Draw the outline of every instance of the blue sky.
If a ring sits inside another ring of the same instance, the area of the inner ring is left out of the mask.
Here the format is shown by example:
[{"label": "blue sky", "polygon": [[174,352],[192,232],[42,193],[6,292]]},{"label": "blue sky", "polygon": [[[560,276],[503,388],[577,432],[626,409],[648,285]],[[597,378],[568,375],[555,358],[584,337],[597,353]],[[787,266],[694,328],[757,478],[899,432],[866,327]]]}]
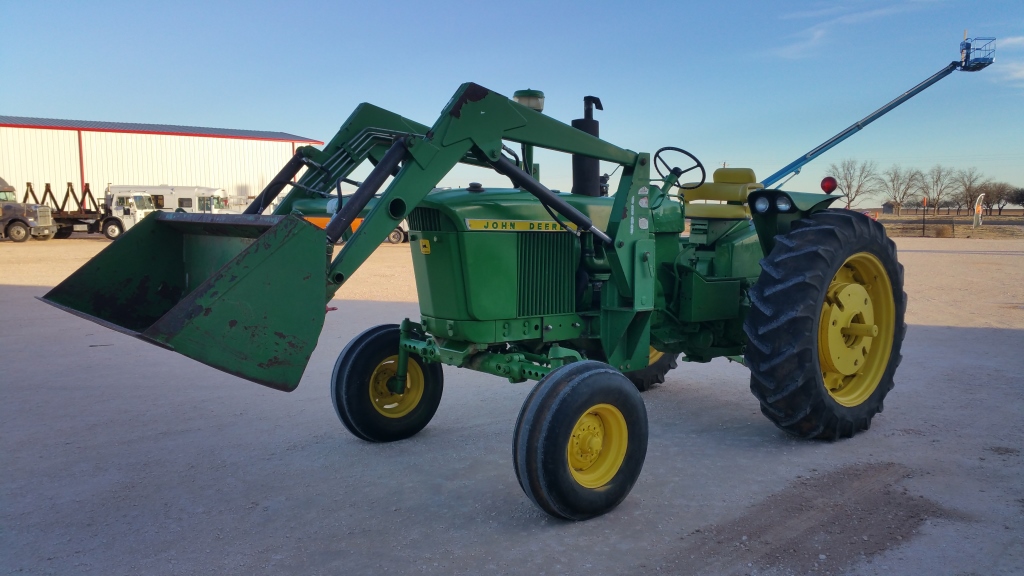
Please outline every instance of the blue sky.
[{"label": "blue sky", "polygon": [[[0,115],[175,124],[284,131],[327,141],[357,104],[366,100],[430,125],[459,84],[471,80],[506,95],[526,86],[546,91],[546,114],[567,122],[581,115],[583,96],[593,94],[603,99],[602,138],[639,152],[675,145],[695,153],[707,166],[748,166],[764,177],[958,58],[958,44],[964,34],[1000,37],[996,64],[979,73],[955,73],[808,166],[787,188],[815,190],[829,163],[850,157],[927,168],[937,163],[956,168],[975,167],[989,177],[1024,186],[1024,3],[1020,1],[847,0],[842,2],[533,2],[257,2],[54,2],[0,0]],[[569,157],[548,152],[539,156],[545,182],[554,189],[571,187]],[[462,168],[443,183],[455,186],[487,176]]]}]

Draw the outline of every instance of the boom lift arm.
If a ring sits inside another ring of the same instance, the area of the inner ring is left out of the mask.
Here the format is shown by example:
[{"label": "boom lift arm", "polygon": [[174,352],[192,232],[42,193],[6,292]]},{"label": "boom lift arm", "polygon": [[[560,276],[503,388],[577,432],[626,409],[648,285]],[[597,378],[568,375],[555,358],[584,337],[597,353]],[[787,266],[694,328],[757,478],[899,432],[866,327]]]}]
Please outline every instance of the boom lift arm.
[{"label": "boom lift arm", "polygon": [[798,174],[804,166],[881,117],[957,70],[972,72],[982,70],[994,61],[995,38],[965,39],[961,44],[961,60],[952,62],[939,71],[890,102],[863,118],[762,181],[765,188],[770,188],[787,176]]}]

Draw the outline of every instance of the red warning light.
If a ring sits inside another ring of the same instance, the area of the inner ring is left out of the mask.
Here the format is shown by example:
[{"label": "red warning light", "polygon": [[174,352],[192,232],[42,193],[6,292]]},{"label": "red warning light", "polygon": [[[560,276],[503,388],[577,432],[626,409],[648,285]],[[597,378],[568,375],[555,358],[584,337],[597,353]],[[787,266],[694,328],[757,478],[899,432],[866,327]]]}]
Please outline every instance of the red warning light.
[{"label": "red warning light", "polygon": [[826,176],[821,182],[821,188],[825,193],[830,194],[836,190],[838,186],[838,182],[835,178],[831,176]]}]

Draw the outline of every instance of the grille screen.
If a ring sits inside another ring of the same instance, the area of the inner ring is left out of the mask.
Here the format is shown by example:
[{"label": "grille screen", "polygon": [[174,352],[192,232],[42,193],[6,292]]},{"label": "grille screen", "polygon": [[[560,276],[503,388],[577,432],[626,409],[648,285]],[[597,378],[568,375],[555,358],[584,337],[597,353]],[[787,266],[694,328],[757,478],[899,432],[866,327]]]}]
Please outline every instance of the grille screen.
[{"label": "grille screen", "polygon": [[432,232],[437,231],[441,231],[441,214],[439,210],[431,208],[416,208],[408,215],[408,222],[411,230]]},{"label": "grille screen", "polygon": [[577,263],[573,261],[575,236],[566,232],[519,232],[519,264],[518,315],[522,317],[569,313],[574,312],[574,282]]},{"label": "grille screen", "polygon": [[38,221],[39,226],[48,226],[52,225],[52,221],[51,210],[49,207],[41,206],[37,209]]}]

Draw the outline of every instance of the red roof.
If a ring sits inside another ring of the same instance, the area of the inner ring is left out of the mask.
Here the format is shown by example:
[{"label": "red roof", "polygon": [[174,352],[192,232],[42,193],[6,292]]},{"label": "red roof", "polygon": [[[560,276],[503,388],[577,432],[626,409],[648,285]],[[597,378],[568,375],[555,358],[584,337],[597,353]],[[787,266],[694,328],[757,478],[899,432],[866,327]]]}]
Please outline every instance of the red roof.
[{"label": "red roof", "polygon": [[0,127],[35,128],[61,130],[168,135],[275,141],[323,145],[321,141],[281,132],[212,128],[188,126],[130,123],[72,120],[4,116],[0,115]]}]

